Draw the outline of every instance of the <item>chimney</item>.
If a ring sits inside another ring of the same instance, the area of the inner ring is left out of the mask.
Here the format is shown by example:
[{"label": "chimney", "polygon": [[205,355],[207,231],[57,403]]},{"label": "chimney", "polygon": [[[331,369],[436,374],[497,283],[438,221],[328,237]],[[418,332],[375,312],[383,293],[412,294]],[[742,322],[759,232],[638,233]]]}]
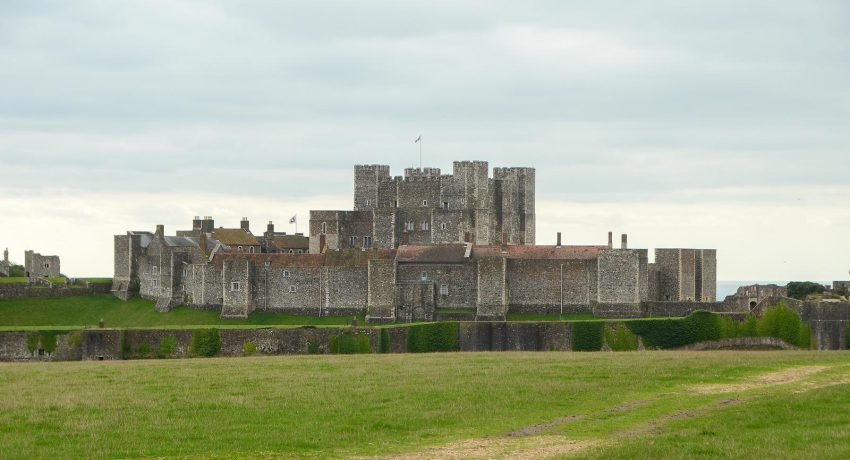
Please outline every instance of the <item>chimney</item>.
[{"label": "chimney", "polygon": [[194,216],[192,223],[192,230],[195,231],[200,231],[201,229],[201,220],[199,216]]},{"label": "chimney", "polygon": [[9,252],[7,247],[4,251],[4,262],[9,262]]},{"label": "chimney", "polygon": [[273,234],[274,232],[274,225],[272,221],[269,221],[267,227],[267,233]]},{"label": "chimney", "polygon": [[556,247],[559,248],[561,247],[562,243],[561,232],[557,232],[557,240]]},{"label": "chimney", "polygon": [[242,219],[240,223],[240,228],[245,231],[248,232],[250,231],[249,226],[249,221],[247,217],[242,217]]},{"label": "chimney", "polygon": [[214,227],[214,221],[212,217],[210,216],[205,216],[203,220],[201,222],[201,231],[204,233],[209,233],[213,231]]},{"label": "chimney", "polygon": [[621,249],[627,249],[627,233],[626,235],[625,233],[621,235]]},{"label": "chimney", "polygon": [[609,249],[613,249],[613,232],[609,231],[608,234],[608,247]]},{"label": "chimney", "polygon": [[155,236],[162,237],[164,236],[164,225],[162,224],[157,224],[156,227]]},{"label": "chimney", "polygon": [[206,256],[208,253],[208,243],[206,233],[201,232],[199,238],[199,247],[202,253]]}]

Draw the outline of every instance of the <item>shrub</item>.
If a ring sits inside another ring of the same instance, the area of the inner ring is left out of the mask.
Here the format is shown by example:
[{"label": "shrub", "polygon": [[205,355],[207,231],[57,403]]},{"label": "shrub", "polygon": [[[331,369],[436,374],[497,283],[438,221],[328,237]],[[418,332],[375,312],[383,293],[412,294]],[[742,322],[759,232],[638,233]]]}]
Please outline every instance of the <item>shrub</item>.
[{"label": "shrub", "polygon": [[389,330],[385,328],[380,330],[380,334],[379,349],[380,353],[389,353],[391,350],[391,344]]},{"label": "shrub", "polygon": [[195,329],[193,332],[191,344],[191,352],[193,356],[210,357],[216,355],[220,349],[220,340],[219,331],[213,328],[211,329]]},{"label": "shrub", "polygon": [[604,322],[600,321],[581,321],[572,323],[571,345],[573,351],[598,351],[602,348],[603,342],[603,334]]},{"label": "shrub", "polygon": [[354,333],[349,330],[338,335],[330,337],[329,342],[329,353],[340,354],[372,353],[372,350],[368,335],[364,334]]},{"label": "shrub", "polygon": [[[26,274],[25,267],[21,265],[14,265],[14,264],[10,266],[9,273],[9,277],[26,277]],[[35,349],[33,349],[34,353]]]},{"label": "shrub", "polygon": [[612,351],[630,351],[638,349],[638,337],[633,333],[622,323],[618,323],[613,327],[607,327],[604,329],[606,342]]},{"label": "shrub", "polygon": [[459,332],[459,322],[442,322],[440,323],[432,323],[409,326],[407,330],[406,347],[408,352],[431,352],[454,351],[458,349],[458,344],[457,340]]},{"label": "shrub", "polygon": [[758,336],[757,327],[757,318],[753,315],[748,315],[747,319],[740,325],[739,332],[738,336],[743,337],[754,337]]},{"label": "shrub", "polygon": [[319,346],[317,342],[309,341],[307,343],[307,350],[309,354],[318,354],[319,352]]},{"label": "shrub", "polygon": [[32,332],[26,335],[27,348],[31,354],[35,353],[36,349],[38,348],[39,340],[39,334],[35,332]]},{"label": "shrub", "polygon": [[168,335],[160,341],[158,349],[161,356],[168,356],[172,355],[176,353],[177,344],[176,335]]},{"label": "shrub", "polygon": [[805,300],[808,295],[823,293],[825,288],[822,284],[813,282],[789,282],[786,287],[788,294],[788,296],[799,300]]},{"label": "shrub", "polygon": [[77,348],[81,347],[82,343],[81,332],[79,331],[73,331],[68,336],[68,342],[69,346],[73,348]]},{"label": "shrub", "polygon": [[137,354],[141,356],[147,356],[150,354],[151,350],[150,344],[146,341],[140,344],[137,350]]},{"label": "shrub", "polygon": [[51,354],[55,351],[57,343],[57,337],[55,332],[42,332],[40,335],[42,346],[46,353]]},{"label": "shrub", "polygon": [[801,323],[799,331],[798,339],[796,343],[799,347],[806,349],[812,348],[812,344],[811,329],[810,325],[806,323]]},{"label": "shrub", "polygon": [[758,323],[757,329],[758,335],[778,338],[790,344],[798,344],[800,336],[800,328],[801,322],[799,314],[782,302],[766,311]]},{"label": "shrub", "polygon": [[243,344],[243,354],[247,356],[254,355],[252,354],[256,353],[257,348],[255,343],[251,341],[248,341]]}]

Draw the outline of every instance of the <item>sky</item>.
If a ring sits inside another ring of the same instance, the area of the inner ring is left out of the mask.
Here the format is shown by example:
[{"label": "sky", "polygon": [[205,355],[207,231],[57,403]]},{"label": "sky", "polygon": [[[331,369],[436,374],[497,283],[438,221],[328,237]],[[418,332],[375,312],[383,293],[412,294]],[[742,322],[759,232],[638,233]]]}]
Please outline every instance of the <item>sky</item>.
[{"label": "sky", "polygon": [[279,231],[296,231],[287,221],[297,213],[300,231],[306,229],[310,209],[352,209],[353,164],[389,164],[395,176],[420,161],[415,138],[422,135],[424,163],[449,173],[454,160],[488,160],[491,166],[536,167],[537,243],[552,244],[560,230],[566,244],[605,244],[608,230],[629,235],[629,246],[717,248],[719,280],[847,280],[850,259],[850,4],[845,1],[474,1],[3,1],[0,7],[0,247],[9,247],[12,261],[23,262],[24,249],[61,256],[63,272],[70,276],[112,275],[112,235],[164,225],[167,233],[190,227],[193,215],[213,215],[217,225],[235,227],[244,215],[258,234],[271,219]]}]

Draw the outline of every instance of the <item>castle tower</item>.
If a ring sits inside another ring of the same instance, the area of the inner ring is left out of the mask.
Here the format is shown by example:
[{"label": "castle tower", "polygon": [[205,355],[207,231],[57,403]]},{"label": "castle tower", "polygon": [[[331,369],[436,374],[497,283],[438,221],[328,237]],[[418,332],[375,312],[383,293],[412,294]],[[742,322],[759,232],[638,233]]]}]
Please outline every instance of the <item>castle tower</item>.
[{"label": "castle tower", "polygon": [[379,185],[381,181],[389,180],[390,174],[390,170],[388,165],[354,165],[355,182],[354,187],[354,210],[366,210],[378,207],[378,196]]},{"label": "castle tower", "polygon": [[506,235],[508,244],[524,244],[531,245],[535,244],[535,169],[526,167],[494,168],[494,201],[496,216],[491,220],[493,229],[503,235]]}]

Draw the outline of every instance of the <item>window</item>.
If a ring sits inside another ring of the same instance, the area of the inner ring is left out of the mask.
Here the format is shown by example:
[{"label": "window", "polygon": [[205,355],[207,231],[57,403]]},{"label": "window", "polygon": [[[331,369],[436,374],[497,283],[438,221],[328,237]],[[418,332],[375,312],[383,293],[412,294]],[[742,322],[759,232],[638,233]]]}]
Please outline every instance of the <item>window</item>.
[{"label": "window", "polygon": [[356,247],[357,245],[357,237],[355,236],[350,236],[349,239],[349,247]]},{"label": "window", "polygon": [[422,221],[420,225],[421,230],[426,231],[430,229],[430,223],[427,221]]},{"label": "window", "polygon": [[363,247],[366,248],[371,248],[372,244],[372,236],[364,236],[363,239]]},{"label": "window", "polygon": [[157,275],[158,273],[158,266],[152,266],[151,269],[151,274],[153,275]]},{"label": "window", "polygon": [[414,225],[413,221],[407,221],[405,224],[405,230],[409,231],[413,231],[414,229]]},{"label": "window", "polygon": [[426,271],[422,271],[420,275],[421,282],[422,281],[427,281],[428,279],[428,275]]},{"label": "window", "polygon": [[326,222],[322,222],[320,225],[320,233],[322,234],[326,234],[327,232],[327,224]]},{"label": "window", "polygon": [[264,267],[268,268],[269,266],[270,268],[270,261],[265,261],[264,263]]},{"label": "window", "polygon": [[398,206],[398,202],[399,201],[395,200],[393,202],[393,207],[397,208]]},{"label": "window", "polygon": [[443,209],[449,209],[449,203],[448,201],[444,201],[442,204]]},{"label": "window", "polygon": [[250,253],[254,253],[254,248],[252,245],[250,248],[249,246],[249,251]]},{"label": "window", "polygon": [[443,224],[442,222],[440,226],[441,230],[445,230],[447,229],[447,225],[445,222]]},{"label": "window", "polygon": [[233,282],[231,282],[231,291],[241,291],[241,283],[237,281]]},{"label": "window", "polygon": [[366,201],[366,205],[367,207],[371,206],[371,200],[367,199]]},{"label": "window", "polygon": [[448,290],[448,285],[444,284],[443,283],[440,287],[440,294],[446,296],[444,295],[448,295],[449,291]]},{"label": "window", "polygon": [[292,285],[290,285],[289,288],[289,292],[291,293],[295,293],[297,291],[296,286]]},{"label": "window", "polygon": [[283,273],[283,277],[286,278],[290,277],[290,273],[289,270],[284,270]]},{"label": "window", "polygon": [[428,205],[428,201],[426,200],[422,200],[422,205],[423,207],[427,207]]},{"label": "window", "polygon": [[243,251],[243,246],[238,246],[238,249],[240,252]]},{"label": "window", "polygon": [[290,249],[289,252],[289,254],[293,254],[294,253],[292,249]]},{"label": "window", "polygon": [[158,288],[160,284],[160,282],[158,278],[154,278],[152,283],[153,287]]}]

